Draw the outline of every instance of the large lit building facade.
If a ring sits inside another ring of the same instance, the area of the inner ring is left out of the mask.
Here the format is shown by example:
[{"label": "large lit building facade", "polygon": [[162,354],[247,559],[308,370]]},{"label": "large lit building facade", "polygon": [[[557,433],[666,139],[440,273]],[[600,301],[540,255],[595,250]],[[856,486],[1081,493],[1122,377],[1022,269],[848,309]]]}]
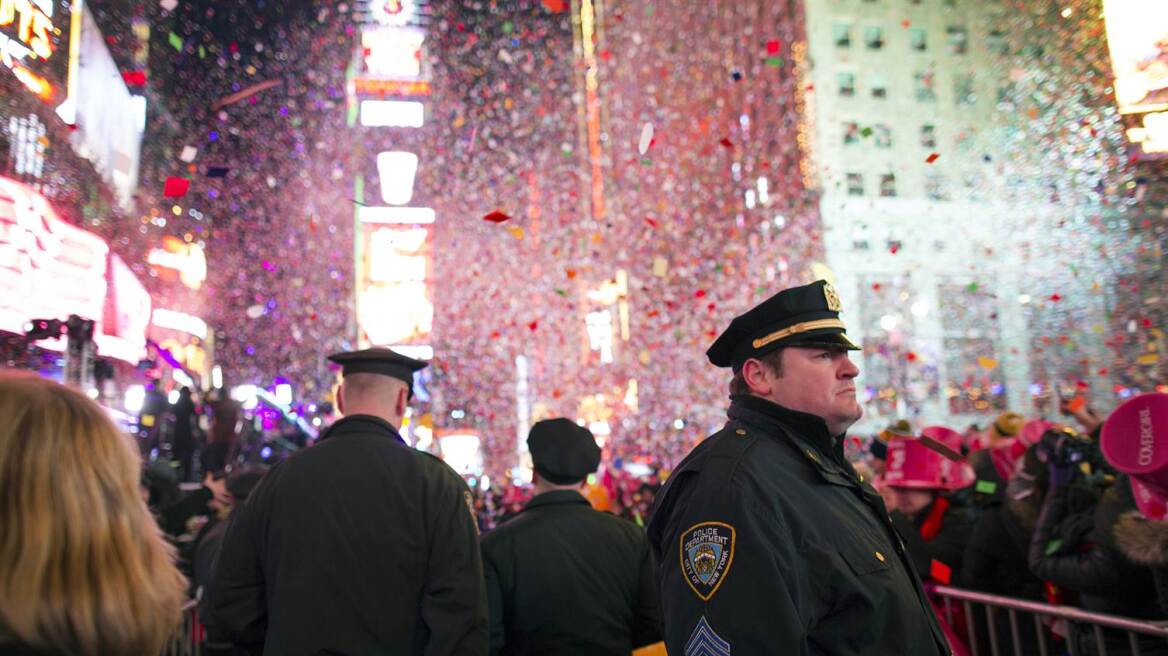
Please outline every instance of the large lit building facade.
[{"label": "large lit building facade", "polygon": [[[957,0],[806,0],[811,86],[806,89],[815,138],[813,153],[822,190],[821,210],[827,259],[847,311],[849,330],[864,346],[861,364],[867,423],[874,426],[900,416],[956,425],[982,424],[1005,409],[1051,414],[1050,398],[1063,388],[1089,388],[1104,396],[1104,295],[1098,278],[1075,269],[1079,248],[1075,226],[1094,210],[1075,196],[1076,186],[1042,149],[1066,148],[1066,138],[1044,146],[1042,138],[1065,130],[1066,119],[1049,123],[1039,109],[1020,106],[1036,73],[1020,68],[1020,37],[1034,40],[1033,16],[1020,16],[1004,3]],[[1100,152],[1075,155],[1102,160]],[[1088,257],[1078,267],[1092,267]]]}]

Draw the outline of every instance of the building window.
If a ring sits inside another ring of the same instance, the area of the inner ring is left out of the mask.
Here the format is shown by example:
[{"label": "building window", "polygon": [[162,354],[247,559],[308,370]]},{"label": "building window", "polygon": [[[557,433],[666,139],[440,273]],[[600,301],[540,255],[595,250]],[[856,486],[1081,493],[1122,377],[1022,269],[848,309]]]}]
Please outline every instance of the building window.
[{"label": "building window", "polygon": [[864,192],[863,181],[863,176],[859,173],[847,173],[846,177],[847,183],[847,192],[849,196],[863,196]]},{"label": "building window", "polygon": [[896,188],[896,180],[894,174],[882,174],[880,181],[880,197],[894,197],[897,195]]},{"label": "building window", "polygon": [[884,45],[884,40],[883,29],[879,26],[867,26],[864,30],[864,40],[866,47],[870,50],[880,50]]},{"label": "building window", "polygon": [[891,148],[892,144],[891,131],[890,127],[886,124],[877,124],[873,126],[873,133],[875,145],[878,148],[886,149]]},{"label": "building window", "polygon": [[927,174],[924,182],[926,197],[931,200],[947,200],[948,196],[945,187],[945,181],[943,176],[939,174]]},{"label": "building window", "polygon": [[855,94],[855,74],[846,72],[837,73],[838,92],[841,97],[853,97]]},{"label": "building window", "polygon": [[887,78],[882,74],[876,73],[878,74],[873,74],[869,77],[872,97],[878,99],[885,99],[887,96]]},{"label": "building window", "polygon": [[935,81],[934,73],[931,71],[919,71],[914,74],[914,89],[916,100],[924,102],[932,102],[936,100],[936,96],[934,87]]},{"label": "building window", "polygon": [[921,146],[927,148],[936,148],[937,143],[935,126],[926,124],[921,126],[920,139]]},{"label": "building window", "polygon": [[852,25],[844,23],[835,23],[833,26],[833,39],[837,48],[850,48],[851,44],[851,35]]},{"label": "building window", "polygon": [[966,194],[971,201],[981,201],[983,197],[982,190],[982,180],[981,176],[975,173],[969,173],[964,178],[964,182]]},{"label": "building window", "polygon": [[1017,96],[1017,85],[1013,82],[1005,82],[999,84],[996,90],[996,102],[999,104],[1010,102]]},{"label": "building window", "polygon": [[968,37],[966,28],[961,26],[949,26],[946,31],[949,50],[953,54],[958,55],[962,55],[966,54],[968,47]]},{"label": "building window", "polygon": [[922,52],[927,51],[927,34],[926,29],[915,27],[909,29],[910,48],[915,51]]},{"label": "building window", "polygon": [[860,139],[860,130],[857,122],[845,122],[843,125],[843,141],[844,145],[850,145],[858,143]]},{"label": "building window", "polygon": [[954,77],[954,98],[956,106],[971,106],[976,104],[976,96],[974,88],[974,79],[973,74],[959,74]]},{"label": "building window", "polygon": [[1007,33],[1004,27],[994,27],[989,31],[986,42],[987,48],[992,54],[1001,55],[1005,55],[1009,54],[1009,46],[1007,40]]}]

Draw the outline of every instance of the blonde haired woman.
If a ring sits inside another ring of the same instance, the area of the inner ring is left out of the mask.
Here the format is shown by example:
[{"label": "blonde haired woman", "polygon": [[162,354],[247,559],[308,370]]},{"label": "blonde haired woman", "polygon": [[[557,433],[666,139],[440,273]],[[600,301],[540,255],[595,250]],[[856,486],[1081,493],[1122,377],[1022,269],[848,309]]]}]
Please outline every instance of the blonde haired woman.
[{"label": "blonde haired woman", "polygon": [[186,583],[174,565],[172,552],[139,495],[139,460],[127,438],[120,434],[99,406],[75,390],[28,373],[0,370],[0,654],[147,656],[158,653],[178,623]]}]

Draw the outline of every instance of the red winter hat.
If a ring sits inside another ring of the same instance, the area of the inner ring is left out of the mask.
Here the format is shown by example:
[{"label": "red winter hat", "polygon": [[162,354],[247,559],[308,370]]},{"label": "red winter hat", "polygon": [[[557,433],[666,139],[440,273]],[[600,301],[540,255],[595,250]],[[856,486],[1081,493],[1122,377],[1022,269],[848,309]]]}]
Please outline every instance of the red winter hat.
[{"label": "red winter hat", "polygon": [[953,462],[915,439],[897,439],[889,442],[888,449],[887,467],[883,479],[883,484],[892,487],[919,489],[954,490],[972,484],[975,477],[970,467],[963,462]]}]

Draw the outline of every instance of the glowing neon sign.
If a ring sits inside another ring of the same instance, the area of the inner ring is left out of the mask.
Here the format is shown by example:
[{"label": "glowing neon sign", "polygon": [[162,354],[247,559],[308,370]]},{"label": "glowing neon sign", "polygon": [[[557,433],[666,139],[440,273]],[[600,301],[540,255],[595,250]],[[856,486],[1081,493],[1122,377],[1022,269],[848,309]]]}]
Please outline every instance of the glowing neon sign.
[{"label": "glowing neon sign", "polygon": [[[73,27],[76,23],[68,17],[70,6],[69,0],[0,0],[0,62],[13,73],[17,80],[39,98],[47,102],[55,100],[58,94],[58,85],[66,84],[71,67],[68,58],[57,56],[60,45],[69,42],[75,36]],[[66,29],[54,22],[55,8],[60,8],[66,17],[63,22]]]}]

